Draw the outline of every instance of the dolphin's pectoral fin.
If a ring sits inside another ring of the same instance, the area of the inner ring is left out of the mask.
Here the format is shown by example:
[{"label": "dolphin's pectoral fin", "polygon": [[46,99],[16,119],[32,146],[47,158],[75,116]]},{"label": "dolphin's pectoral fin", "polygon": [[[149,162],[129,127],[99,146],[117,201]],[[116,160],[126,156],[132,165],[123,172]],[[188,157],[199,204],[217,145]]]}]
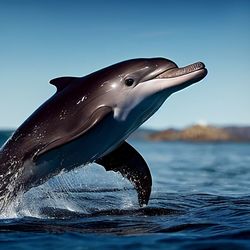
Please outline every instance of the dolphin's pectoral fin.
[{"label": "dolphin's pectoral fin", "polygon": [[151,192],[152,180],[149,168],[148,168],[147,164],[141,155],[130,145],[126,141],[110,153],[99,159],[95,162],[105,167],[106,171],[112,171],[119,172],[131,182],[135,187],[137,191],[138,195],[139,205],[142,206],[145,204],[148,204],[149,197]]},{"label": "dolphin's pectoral fin", "polygon": [[107,106],[104,106],[97,108],[89,118],[82,124],[80,124],[77,128],[76,124],[72,124],[75,126],[71,128],[70,127],[70,132],[62,134],[62,136],[56,140],[52,141],[43,147],[35,156],[33,160],[37,160],[38,157],[49,151],[53,149],[61,146],[74,140],[78,138],[85,133],[86,133],[96,125],[103,119],[107,116],[113,112],[111,108]]}]

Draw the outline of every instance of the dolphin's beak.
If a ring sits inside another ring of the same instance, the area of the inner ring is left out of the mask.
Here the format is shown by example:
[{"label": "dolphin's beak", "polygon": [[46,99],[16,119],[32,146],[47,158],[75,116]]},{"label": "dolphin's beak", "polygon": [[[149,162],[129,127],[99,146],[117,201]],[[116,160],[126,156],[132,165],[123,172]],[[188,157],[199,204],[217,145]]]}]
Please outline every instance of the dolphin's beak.
[{"label": "dolphin's beak", "polygon": [[167,89],[172,93],[173,93],[186,87],[203,79],[207,74],[207,70],[202,62],[199,62],[180,68],[177,67],[169,69],[161,73],[157,76],[156,75],[155,79],[160,79],[161,85],[161,90],[163,90]]},{"label": "dolphin's beak", "polygon": [[184,67],[183,68],[179,68],[177,67],[169,69],[163,72],[155,78],[171,78],[180,76],[188,74],[202,69],[205,69],[205,67],[204,63],[200,62],[198,62]]}]

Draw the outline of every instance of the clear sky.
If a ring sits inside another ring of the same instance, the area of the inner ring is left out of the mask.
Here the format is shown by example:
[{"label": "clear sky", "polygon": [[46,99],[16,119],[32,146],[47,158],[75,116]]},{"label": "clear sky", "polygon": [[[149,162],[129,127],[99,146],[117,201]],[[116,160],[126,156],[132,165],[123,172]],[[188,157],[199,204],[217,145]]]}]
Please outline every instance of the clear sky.
[{"label": "clear sky", "polygon": [[55,92],[55,88],[47,82],[53,78],[66,75],[81,76],[122,60],[143,57],[166,57],[176,62],[180,67],[198,61],[203,61],[207,66],[209,73],[205,80],[171,96],[162,107],[144,126],[156,128],[164,128],[172,126],[183,127],[199,121],[220,125],[229,124],[245,125],[250,123],[250,1],[237,0],[233,1],[191,1],[158,1],[83,1],[66,1],[48,0],[38,1],[0,0],[0,128],[16,128],[39,106]]}]

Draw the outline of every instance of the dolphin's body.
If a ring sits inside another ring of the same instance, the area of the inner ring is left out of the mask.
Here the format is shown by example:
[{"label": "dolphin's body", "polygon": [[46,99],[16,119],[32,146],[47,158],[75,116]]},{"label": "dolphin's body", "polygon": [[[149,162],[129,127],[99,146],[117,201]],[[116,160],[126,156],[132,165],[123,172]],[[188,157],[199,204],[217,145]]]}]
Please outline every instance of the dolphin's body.
[{"label": "dolphin's body", "polygon": [[163,58],[153,58],[151,59],[135,59],[122,62],[103,69],[84,77],[63,77],[54,79],[49,82],[57,87],[57,92],[31,115],[17,130],[1,149],[0,154],[0,209],[6,205],[19,191],[26,191],[32,187],[39,185],[63,170],[68,171],[85,164],[95,162],[103,166],[108,170],[118,171],[133,183],[138,193],[139,205],[147,204],[150,196],[152,182],[150,172],[146,163],[137,151],[126,142],[126,138],[155,112],[171,94],[200,80],[206,76],[207,72],[203,63],[196,63],[179,69],[174,62]]}]

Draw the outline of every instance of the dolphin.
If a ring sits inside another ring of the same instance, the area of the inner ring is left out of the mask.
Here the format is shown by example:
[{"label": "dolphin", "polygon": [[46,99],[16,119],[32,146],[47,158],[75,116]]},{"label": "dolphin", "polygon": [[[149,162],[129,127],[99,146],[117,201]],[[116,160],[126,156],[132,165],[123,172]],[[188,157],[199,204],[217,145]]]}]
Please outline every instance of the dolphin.
[{"label": "dolphin", "polygon": [[69,76],[56,78],[49,82],[57,88],[55,94],[37,109],[15,132],[0,150],[0,211],[4,207],[20,192],[24,192],[45,182],[62,171],[69,171],[83,165],[94,162],[101,165],[108,171],[119,172],[133,184],[138,194],[139,206],[148,204],[151,191],[152,180],[149,168],[142,156],[126,141],[129,135],[154,114],[168,97],[175,92],[203,79],[207,75],[207,70],[202,62],[199,62],[180,68],[173,61],[163,58],[142,58],[124,61],[105,68],[83,77],[73,77]]}]

